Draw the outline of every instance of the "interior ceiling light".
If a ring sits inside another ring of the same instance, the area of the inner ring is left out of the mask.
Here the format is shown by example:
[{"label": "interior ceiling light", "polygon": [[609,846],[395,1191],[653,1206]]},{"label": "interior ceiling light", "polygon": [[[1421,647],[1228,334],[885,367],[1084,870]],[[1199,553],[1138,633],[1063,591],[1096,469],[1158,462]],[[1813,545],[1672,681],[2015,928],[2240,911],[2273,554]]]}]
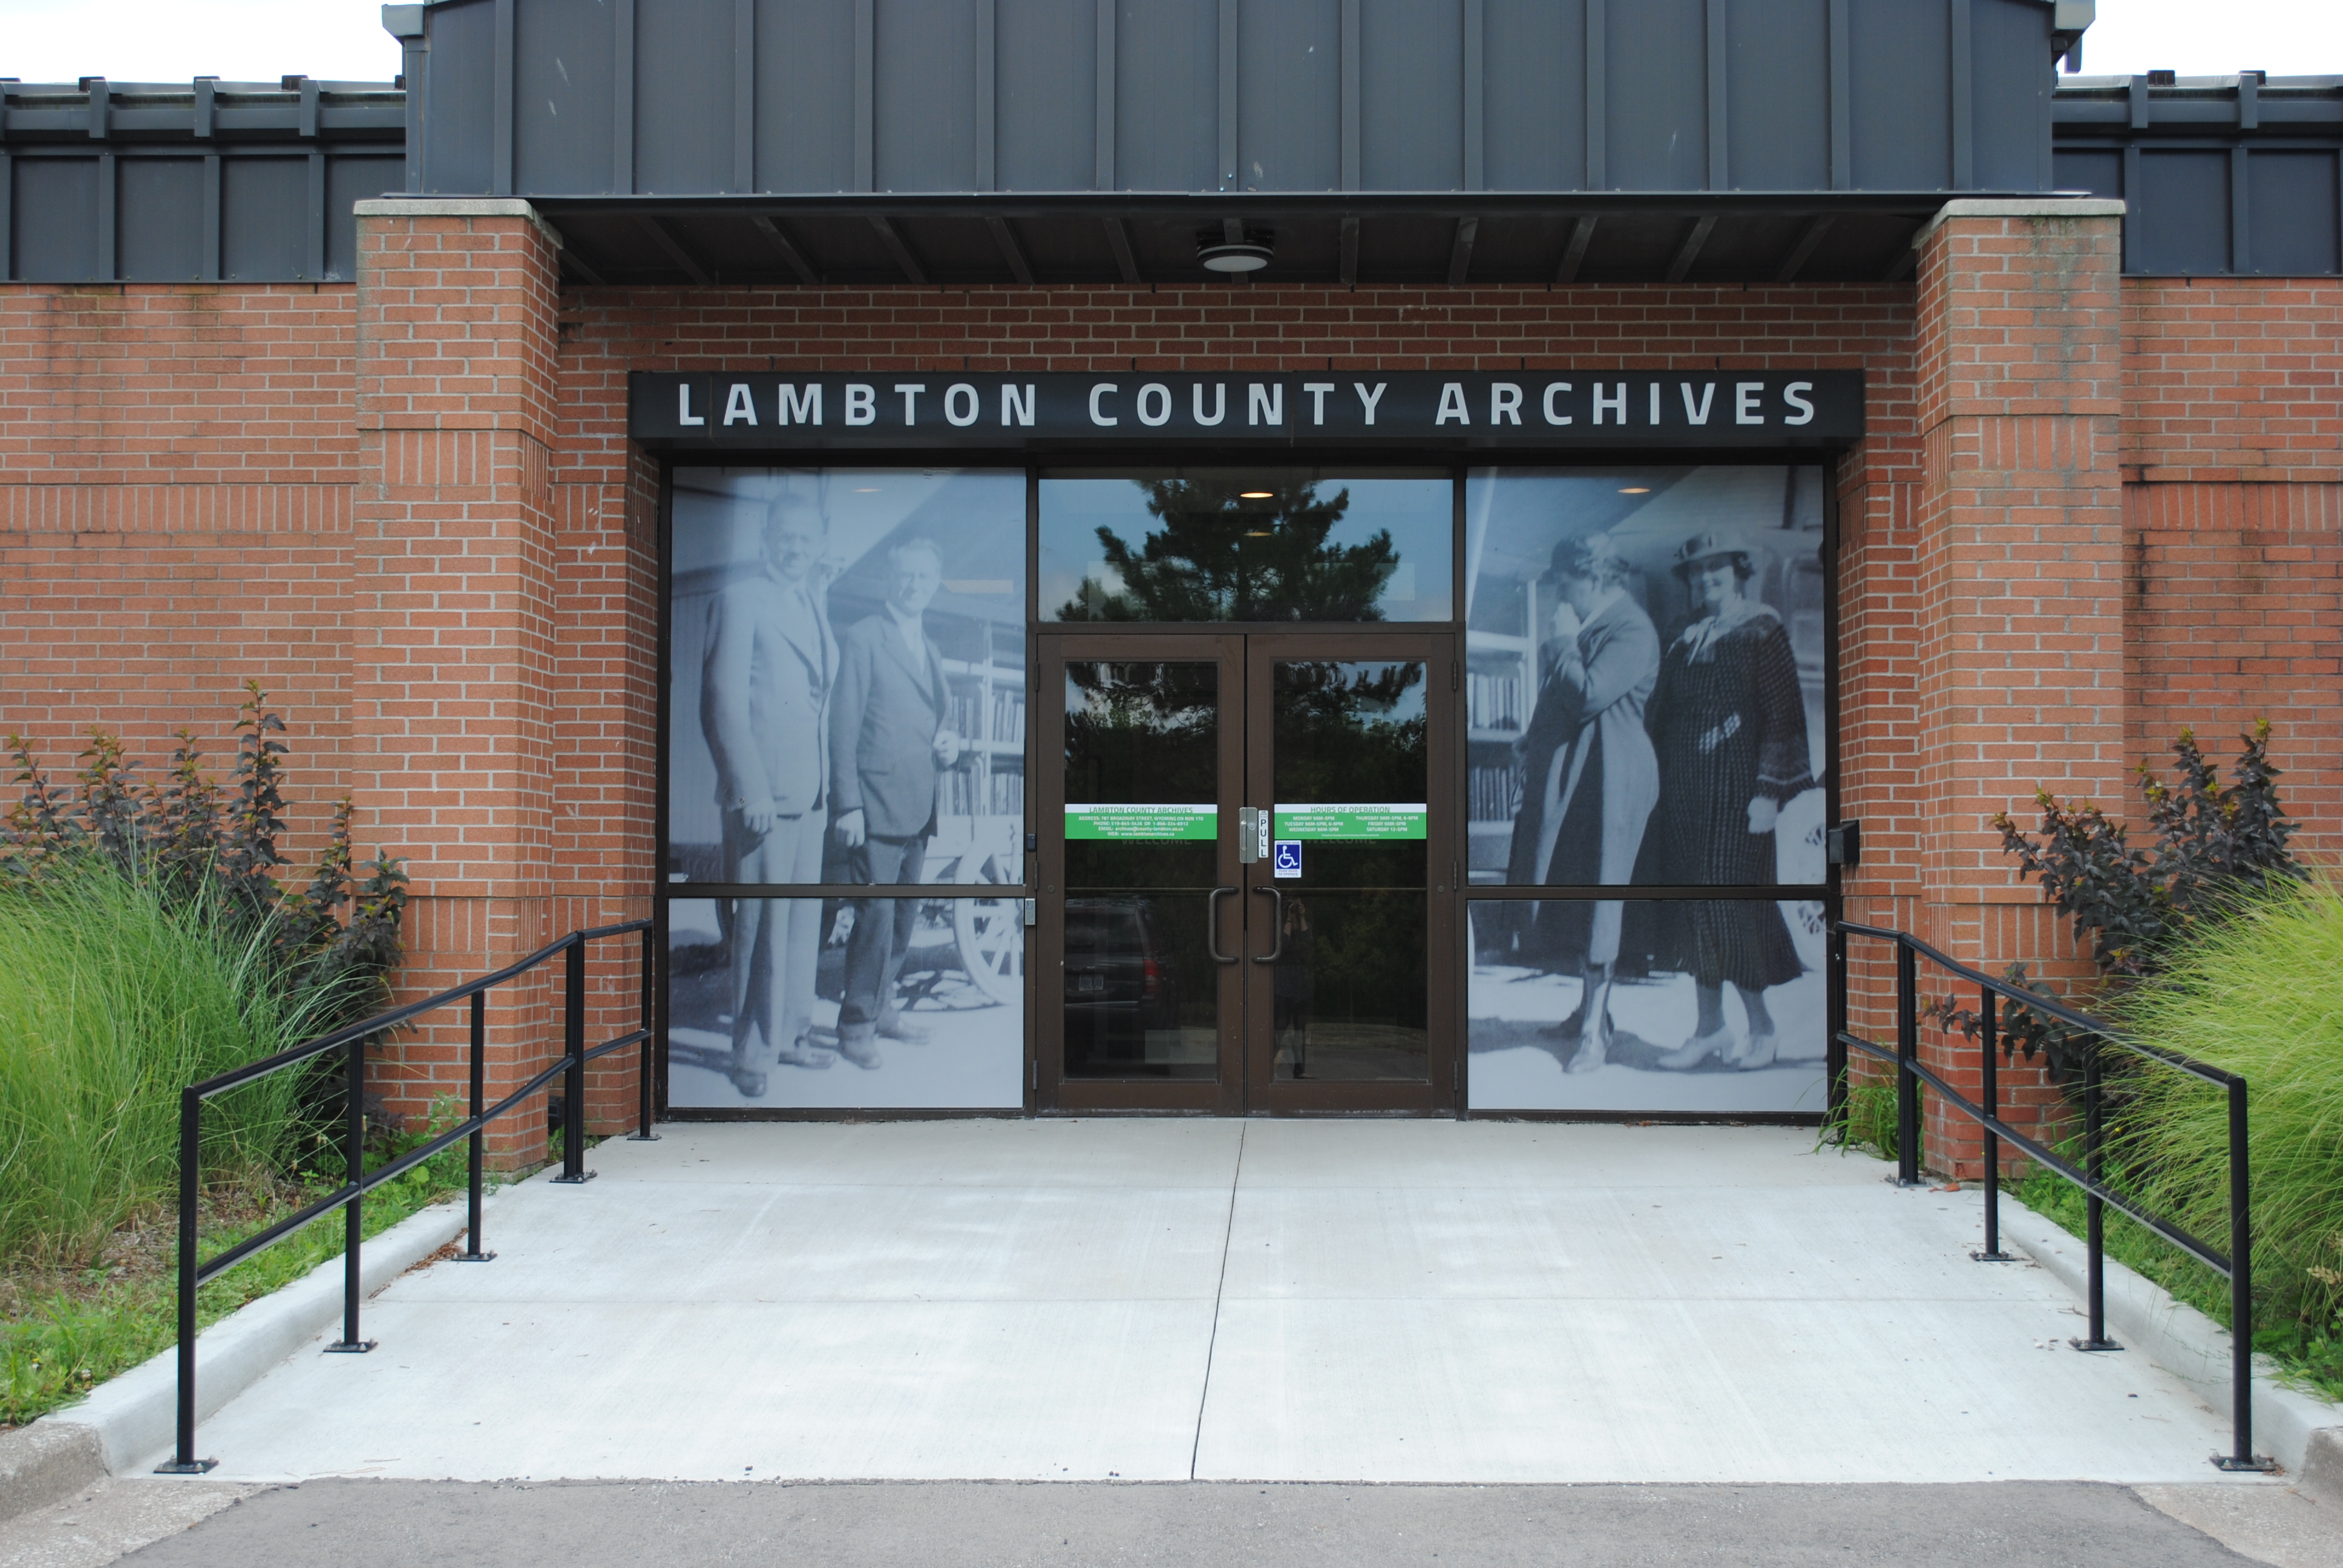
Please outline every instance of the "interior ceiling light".
[{"label": "interior ceiling light", "polygon": [[1626,487],[1620,489],[1619,493],[1629,495],[1642,495],[1650,493],[1650,488],[1646,487]]},{"label": "interior ceiling light", "polygon": [[1225,274],[1249,274],[1267,267],[1273,256],[1272,230],[1246,230],[1237,220],[1228,220],[1220,228],[1200,231],[1198,237],[1198,260],[1204,268]]},{"label": "interior ceiling light", "polygon": [[1240,498],[1251,500],[1254,500],[1273,498],[1273,492],[1266,490],[1249,490],[1240,493]]}]

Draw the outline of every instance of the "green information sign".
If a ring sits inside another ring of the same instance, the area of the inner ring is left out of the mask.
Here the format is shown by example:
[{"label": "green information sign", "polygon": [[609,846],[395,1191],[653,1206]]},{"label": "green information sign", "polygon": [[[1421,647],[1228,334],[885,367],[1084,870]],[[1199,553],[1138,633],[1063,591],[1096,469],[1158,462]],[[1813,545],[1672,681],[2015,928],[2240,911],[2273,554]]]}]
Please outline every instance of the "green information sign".
[{"label": "green information sign", "polygon": [[1214,840],[1217,837],[1217,807],[1212,804],[1067,804],[1064,809],[1064,837],[1070,840]]},{"label": "green information sign", "polygon": [[1274,808],[1274,837],[1287,839],[1350,840],[1420,839],[1427,838],[1428,809],[1424,803],[1275,804]]}]

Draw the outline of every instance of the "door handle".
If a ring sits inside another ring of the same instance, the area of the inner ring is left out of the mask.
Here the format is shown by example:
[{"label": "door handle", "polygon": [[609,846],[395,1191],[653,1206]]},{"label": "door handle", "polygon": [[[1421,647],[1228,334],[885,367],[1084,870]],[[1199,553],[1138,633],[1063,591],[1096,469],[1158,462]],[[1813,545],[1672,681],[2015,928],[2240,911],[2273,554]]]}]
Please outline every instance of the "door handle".
[{"label": "door handle", "polygon": [[1238,887],[1219,887],[1211,890],[1208,897],[1207,932],[1208,951],[1216,962],[1223,964],[1234,964],[1240,961],[1239,957],[1222,953],[1217,943],[1217,904],[1222,897],[1242,891]]},{"label": "door handle", "polygon": [[1282,897],[1281,890],[1272,885],[1256,885],[1252,891],[1258,894],[1267,894],[1274,900],[1273,917],[1274,943],[1270,953],[1253,955],[1253,961],[1260,963],[1273,963],[1281,958],[1282,947]]}]

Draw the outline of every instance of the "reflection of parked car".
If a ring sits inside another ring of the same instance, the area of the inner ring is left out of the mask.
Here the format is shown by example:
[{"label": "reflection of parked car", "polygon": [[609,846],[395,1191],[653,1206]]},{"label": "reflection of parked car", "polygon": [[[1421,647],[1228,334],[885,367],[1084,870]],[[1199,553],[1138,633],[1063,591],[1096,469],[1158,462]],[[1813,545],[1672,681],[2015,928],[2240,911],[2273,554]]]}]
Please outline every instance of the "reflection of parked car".
[{"label": "reflection of parked car", "polygon": [[1135,1061],[1145,1060],[1147,1032],[1177,1029],[1179,1020],[1176,965],[1163,921],[1152,900],[1145,898],[1073,899],[1067,901],[1064,948],[1065,1028],[1069,1057]]}]

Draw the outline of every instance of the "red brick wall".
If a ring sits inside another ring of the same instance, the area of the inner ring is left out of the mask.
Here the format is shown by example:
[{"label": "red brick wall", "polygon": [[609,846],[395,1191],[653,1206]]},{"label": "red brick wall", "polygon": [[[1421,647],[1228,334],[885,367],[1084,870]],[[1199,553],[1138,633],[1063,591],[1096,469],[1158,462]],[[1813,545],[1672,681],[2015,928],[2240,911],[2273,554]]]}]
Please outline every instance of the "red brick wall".
[{"label": "red brick wall", "polygon": [[66,770],[94,725],[126,736],[136,755],[159,767],[183,726],[223,769],[229,764],[240,681],[259,678],[292,726],[295,853],[307,854],[330,800],[347,790],[350,534],[358,443],[353,422],[354,297],[348,286],[8,287],[0,290],[0,730],[23,731],[57,771]]},{"label": "red brick wall", "polygon": [[2125,408],[2122,457],[2133,569],[2127,629],[2133,697],[2127,729],[2132,755],[2164,769],[2177,732],[2192,726],[2208,750],[2233,757],[2237,738],[2256,718],[2269,718],[2284,800],[2307,829],[2297,842],[2332,865],[2343,849],[2343,283],[2296,279],[2132,280],[2125,284]]},{"label": "red brick wall", "polygon": [[[2123,284],[2119,308],[2099,234],[2057,241],[1967,219],[1939,238],[1916,286],[1339,289],[1281,286],[554,291],[548,244],[525,217],[367,220],[365,306],[350,287],[10,288],[0,295],[0,728],[27,728],[60,761],[87,724],[118,727],[153,758],[184,722],[222,752],[239,677],[266,680],[294,719],[306,799],[358,791],[362,838],[409,857],[417,881],[409,994],[503,961],[563,930],[641,913],[651,878],[655,468],[624,437],[626,371],[749,366],[837,370],[1865,367],[1870,377],[1869,437],[1839,467],[1843,798],[1866,826],[1865,865],[1848,882],[1856,916],[1930,931],[1964,957],[1998,962],[2059,951],[2055,925],[2009,874],[1984,819],[2042,784],[2105,798],[2183,721],[2214,735],[2272,711],[2292,801],[2319,848],[2343,841],[2343,763],[2336,642],[2343,477],[2334,394],[2338,289],[2284,284]],[[386,1081],[410,1111],[462,1081],[455,1031],[440,1027],[396,1046]],[[550,1059],[559,1030],[543,984],[499,1004],[498,1074],[511,1079]],[[597,966],[590,1039],[633,1026],[632,944]],[[631,1109],[631,1068],[597,1073],[597,1120]]]}]

